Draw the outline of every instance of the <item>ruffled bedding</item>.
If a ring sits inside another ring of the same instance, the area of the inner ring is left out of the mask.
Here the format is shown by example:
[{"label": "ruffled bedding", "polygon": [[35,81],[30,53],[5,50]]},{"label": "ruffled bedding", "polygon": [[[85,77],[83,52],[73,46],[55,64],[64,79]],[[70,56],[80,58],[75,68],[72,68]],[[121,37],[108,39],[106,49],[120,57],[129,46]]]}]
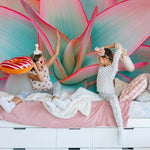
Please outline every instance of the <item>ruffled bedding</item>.
[{"label": "ruffled bedding", "polygon": [[[51,95],[36,95],[32,94],[26,98],[26,102],[24,102],[15,107],[10,114],[6,113],[0,106],[0,119],[12,122],[17,123],[36,126],[54,128],[80,128],[85,127],[108,126],[116,126],[116,122],[115,122],[111,108],[107,101],[99,101],[97,94],[91,92],[85,93],[76,92],[79,93],[73,96],[73,102],[69,105],[67,110],[63,111],[59,109],[56,109],[56,112],[52,113],[45,104],[43,106],[43,101],[46,100],[51,99]],[[126,101],[120,102],[120,108],[121,108],[124,127],[126,127],[129,116],[132,118],[150,118],[150,95],[150,91],[145,91],[136,99],[139,101]],[[118,96],[121,94],[122,89],[126,88],[127,84],[117,79],[115,82],[117,83],[115,88]],[[3,93],[1,91],[0,96],[6,96],[8,101],[12,99],[14,96],[4,92]],[[64,91],[61,98],[63,99],[69,96]]]},{"label": "ruffled bedding", "polygon": [[[18,105],[13,109],[11,113],[6,113],[0,106],[0,119],[12,122],[17,123],[28,125],[44,127],[55,128],[79,128],[86,127],[107,126],[116,126],[116,123],[110,106],[108,102],[106,101],[94,101],[90,100],[90,102],[87,98],[87,102],[91,104],[89,106],[90,110],[89,113],[85,114],[81,113],[87,110],[85,108],[84,106],[84,111],[79,111],[82,109],[76,109],[76,113],[74,113],[74,115],[68,119],[62,119],[61,117],[59,118],[53,115],[49,112],[47,111],[46,107],[44,107],[43,103],[38,101],[34,102],[32,101],[28,102],[28,101],[22,103]],[[124,127],[126,127],[129,116],[129,114],[130,102],[120,102],[120,105],[122,113]],[[12,98],[11,96],[10,99]],[[85,106],[87,105],[82,105]]]}]

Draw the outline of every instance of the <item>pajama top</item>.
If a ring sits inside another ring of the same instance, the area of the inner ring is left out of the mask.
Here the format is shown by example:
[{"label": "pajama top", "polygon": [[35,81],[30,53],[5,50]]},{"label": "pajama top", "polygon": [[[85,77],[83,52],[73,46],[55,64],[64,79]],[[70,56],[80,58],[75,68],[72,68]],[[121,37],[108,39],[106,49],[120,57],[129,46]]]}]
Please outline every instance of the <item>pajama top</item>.
[{"label": "pajama top", "polygon": [[[30,79],[30,81],[32,85],[33,90],[42,90],[40,91],[45,90],[50,90],[51,89],[53,85],[52,86],[52,82],[49,75],[49,71],[46,65],[44,65],[43,68],[42,72],[41,70],[40,72],[43,77],[44,77],[44,81],[43,82],[32,80],[34,79]],[[30,72],[36,75],[37,73],[36,74],[35,70],[31,71]]]},{"label": "pajama top", "polygon": [[109,65],[105,67],[104,66],[100,66],[98,70],[97,81],[97,91],[101,93],[115,93],[113,80],[114,80],[116,74],[118,70],[118,65],[119,59],[121,55],[122,51],[122,49],[117,49],[119,50],[115,50],[117,51],[115,52],[112,64]]}]

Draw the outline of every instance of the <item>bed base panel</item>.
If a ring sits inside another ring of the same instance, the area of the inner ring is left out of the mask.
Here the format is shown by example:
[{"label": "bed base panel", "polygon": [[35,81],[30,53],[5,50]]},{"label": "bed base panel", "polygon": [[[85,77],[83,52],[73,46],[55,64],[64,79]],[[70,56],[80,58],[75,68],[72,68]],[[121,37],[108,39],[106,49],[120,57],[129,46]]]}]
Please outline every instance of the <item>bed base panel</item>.
[{"label": "bed base panel", "polygon": [[[125,138],[124,143],[122,146],[118,144],[118,140],[117,129],[116,127],[107,127],[85,128],[79,128],[75,129],[73,128],[67,129],[63,129],[47,128],[30,126],[11,123],[4,121],[0,120],[0,150],[54,150],[58,149],[59,150],[150,150],[150,126],[148,126],[148,124],[141,123],[144,125],[143,126],[139,126],[142,124],[136,124],[136,127],[132,126],[134,125],[136,120],[132,120],[130,119],[128,123],[128,125],[124,130],[124,134]],[[149,123],[150,119],[146,119],[144,123]]]}]

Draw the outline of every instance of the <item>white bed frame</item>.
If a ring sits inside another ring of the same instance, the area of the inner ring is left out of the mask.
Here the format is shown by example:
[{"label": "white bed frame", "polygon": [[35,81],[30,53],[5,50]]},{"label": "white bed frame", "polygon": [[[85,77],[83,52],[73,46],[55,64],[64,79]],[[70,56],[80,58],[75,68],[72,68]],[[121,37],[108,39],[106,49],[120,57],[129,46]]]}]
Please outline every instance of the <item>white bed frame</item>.
[{"label": "white bed frame", "polygon": [[129,119],[127,127],[124,129],[125,139],[123,146],[118,145],[117,128],[113,127],[100,127],[92,128],[64,129],[46,128],[30,126],[22,125],[0,120],[0,150],[58,150],[73,150],[73,148],[77,148],[74,150],[129,150],[150,150],[150,119]]}]

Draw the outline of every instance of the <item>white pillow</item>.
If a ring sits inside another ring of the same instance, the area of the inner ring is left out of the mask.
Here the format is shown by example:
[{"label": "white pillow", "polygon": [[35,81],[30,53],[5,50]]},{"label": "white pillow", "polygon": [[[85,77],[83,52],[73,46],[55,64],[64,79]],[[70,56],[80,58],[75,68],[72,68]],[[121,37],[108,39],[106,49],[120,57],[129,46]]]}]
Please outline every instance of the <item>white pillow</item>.
[{"label": "white pillow", "polygon": [[136,101],[147,102],[145,101],[150,101],[150,91],[146,90],[144,92],[139,95],[136,99]]}]

